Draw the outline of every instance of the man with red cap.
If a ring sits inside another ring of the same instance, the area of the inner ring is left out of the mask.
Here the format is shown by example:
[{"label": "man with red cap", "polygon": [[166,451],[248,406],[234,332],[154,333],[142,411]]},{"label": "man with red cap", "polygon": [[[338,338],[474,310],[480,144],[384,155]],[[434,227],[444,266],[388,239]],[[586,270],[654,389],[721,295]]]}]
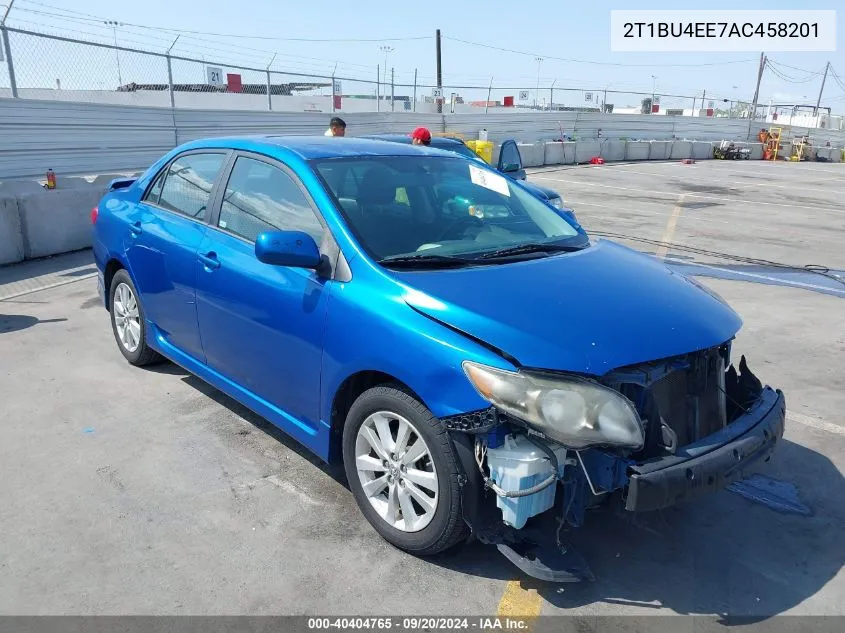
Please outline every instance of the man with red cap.
[{"label": "man with red cap", "polygon": [[428,146],[431,142],[431,133],[427,128],[423,127],[419,127],[415,129],[411,135],[412,139],[412,144],[417,145],[424,145]]}]

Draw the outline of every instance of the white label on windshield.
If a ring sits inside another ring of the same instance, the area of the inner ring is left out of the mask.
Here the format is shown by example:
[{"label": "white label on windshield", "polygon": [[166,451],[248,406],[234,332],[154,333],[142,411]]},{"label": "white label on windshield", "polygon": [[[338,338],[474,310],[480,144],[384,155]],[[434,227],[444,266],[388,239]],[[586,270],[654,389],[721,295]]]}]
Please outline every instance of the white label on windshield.
[{"label": "white label on windshield", "polygon": [[481,169],[473,165],[469,165],[471,179],[473,183],[506,196],[510,197],[510,193],[507,181],[505,177],[498,175],[486,170]]}]

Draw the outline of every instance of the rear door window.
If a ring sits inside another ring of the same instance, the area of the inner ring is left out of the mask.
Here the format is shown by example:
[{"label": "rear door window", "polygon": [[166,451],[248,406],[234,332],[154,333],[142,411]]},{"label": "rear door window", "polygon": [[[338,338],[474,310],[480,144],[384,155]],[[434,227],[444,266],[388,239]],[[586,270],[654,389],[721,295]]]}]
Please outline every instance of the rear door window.
[{"label": "rear door window", "polygon": [[193,153],[178,157],[169,165],[161,187],[157,181],[148,193],[148,201],[170,211],[184,215],[191,218],[202,219],[208,206],[212,188],[226,159],[226,153]]}]

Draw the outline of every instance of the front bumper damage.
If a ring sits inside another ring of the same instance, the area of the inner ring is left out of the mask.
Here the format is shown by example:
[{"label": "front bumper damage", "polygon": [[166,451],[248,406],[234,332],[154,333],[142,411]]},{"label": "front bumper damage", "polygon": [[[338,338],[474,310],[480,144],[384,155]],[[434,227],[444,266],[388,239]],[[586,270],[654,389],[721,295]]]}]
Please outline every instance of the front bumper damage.
[{"label": "front bumper damage", "polygon": [[760,460],[768,458],[783,435],[785,423],[785,398],[782,392],[766,388],[750,410],[724,429],[672,455],[629,467],[629,481],[624,509],[635,512],[657,510],[697,498],[704,494],[721,489],[743,476],[745,470]]},{"label": "front bumper damage", "polygon": [[[485,475],[478,466],[474,456],[474,446],[492,433],[501,432],[501,425],[523,433],[525,429],[493,408],[444,419],[456,446],[463,470],[461,479],[464,518],[471,529],[473,537],[484,543],[495,545],[503,555],[529,576],[554,583],[575,582],[595,579],[588,564],[575,550],[560,541],[561,527],[567,525],[578,528],[584,524],[585,509],[602,501],[614,500],[630,513],[654,511],[701,498],[705,494],[719,490],[742,477],[751,466],[768,459],[783,436],[785,423],[785,397],[781,391],[761,384],[741,360],[739,377],[731,367],[726,375],[732,376],[734,387],[727,383],[729,417],[724,426],[706,436],[658,455],[638,456],[624,455],[607,450],[569,451],[573,458],[567,459],[566,476],[558,483],[554,508],[544,513],[548,519],[554,516],[556,524],[539,514],[520,530],[504,524],[501,511],[496,507],[496,496],[485,484]],[[707,419],[701,419],[702,428],[709,428]],[[533,434],[535,441],[544,441]]]}]

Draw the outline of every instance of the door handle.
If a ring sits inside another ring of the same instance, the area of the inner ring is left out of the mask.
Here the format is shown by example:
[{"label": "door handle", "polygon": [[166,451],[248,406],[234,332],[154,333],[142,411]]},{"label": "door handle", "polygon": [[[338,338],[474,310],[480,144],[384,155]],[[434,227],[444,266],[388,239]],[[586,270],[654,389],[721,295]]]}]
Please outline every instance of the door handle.
[{"label": "door handle", "polygon": [[142,233],[141,222],[139,221],[134,223],[134,224],[130,226],[130,232],[134,238],[138,236]]},{"label": "door handle", "polygon": [[203,262],[204,266],[208,269],[214,270],[219,268],[221,264],[214,252],[208,252],[210,253],[202,254],[198,255],[199,259]]}]

